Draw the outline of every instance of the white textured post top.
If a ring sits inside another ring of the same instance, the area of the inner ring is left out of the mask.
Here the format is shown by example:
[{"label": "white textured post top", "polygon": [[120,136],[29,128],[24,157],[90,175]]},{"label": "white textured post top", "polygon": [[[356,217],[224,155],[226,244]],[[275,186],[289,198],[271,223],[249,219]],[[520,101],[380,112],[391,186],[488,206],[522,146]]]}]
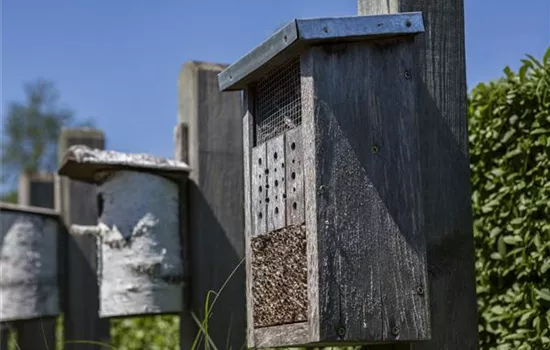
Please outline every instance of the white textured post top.
[{"label": "white textured post top", "polygon": [[77,145],[69,148],[65,154],[58,172],[61,175],[68,176],[70,179],[93,183],[102,182],[103,175],[116,171],[123,170],[133,170],[151,173],[176,180],[180,180],[186,178],[190,170],[189,166],[183,162],[165,158],[152,156],[152,155],[136,153],[125,153],[109,150],[92,149],[83,145]]}]

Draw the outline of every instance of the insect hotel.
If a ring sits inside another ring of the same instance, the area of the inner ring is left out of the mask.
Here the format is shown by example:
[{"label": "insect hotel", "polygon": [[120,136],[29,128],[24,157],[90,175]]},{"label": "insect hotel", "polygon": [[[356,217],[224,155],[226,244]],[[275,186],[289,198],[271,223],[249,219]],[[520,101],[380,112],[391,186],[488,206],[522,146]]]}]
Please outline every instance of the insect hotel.
[{"label": "insect hotel", "polygon": [[221,91],[243,90],[245,114],[243,120],[244,146],[248,346],[252,348],[309,345],[339,345],[420,341],[430,339],[430,319],[425,242],[423,228],[419,151],[420,137],[417,100],[420,84],[415,62],[415,35],[424,31],[422,13],[403,13],[392,15],[294,20],[218,75]]},{"label": "insect hotel", "polygon": [[59,296],[58,260],[57,247],[60,228],[59,214],[54,210],[1,203],[0,208],[0,265],[1,269],[0,288],[1,303],[0,310],[0,322],[6,322],[55,317],[60,313]]},{"label": "insect hotel", "polygon": [[179,195],[179,185],[185,183],[189,169],[185,163],[139,154],[130,154],[92,149],[84,146],[73,146],[66,153],[58,173],[74,180],[97,184],[97,200],[99,212],[99,222],[97,226],[71,225],[71,234],[88,234],[96,236],[98,257],[97,271],[100,288],[100,309],[99,314],[102,318],[151,314],[166,314],[179,313],[182,308],[182,294],[184,270],[180,236],[180,206],[185,205]]}]

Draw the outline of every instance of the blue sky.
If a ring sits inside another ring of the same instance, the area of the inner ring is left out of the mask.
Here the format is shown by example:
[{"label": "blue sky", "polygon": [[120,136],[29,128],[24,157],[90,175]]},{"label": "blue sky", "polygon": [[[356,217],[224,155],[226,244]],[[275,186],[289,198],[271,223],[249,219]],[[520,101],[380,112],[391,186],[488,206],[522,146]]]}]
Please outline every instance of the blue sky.
[{"label": "blue sky", "polygon": [[[177,77],[182,64],[190,59],[230,64],[262,41],[283,24],[296,17],[308,17],[352,15],[356,14],[356,0],[201,0],[131,0],[2,0],[1,47],[1,92],[2,114],[6,101],[23,99],[22,83],[40,77],[53,80],[61,93],[62,101],[75,111],[77,118],[93,118],[97,126],[105,132],[109,148],[127,152],[145,152],[162,156],[173,156],[172,131],[177,119]],[[480,82],[498,78],[506,64],[516,69],[526,52],[540,58],[550,43],[550,1],[546,0],[465,0],[467,75],[469,88]]]}]

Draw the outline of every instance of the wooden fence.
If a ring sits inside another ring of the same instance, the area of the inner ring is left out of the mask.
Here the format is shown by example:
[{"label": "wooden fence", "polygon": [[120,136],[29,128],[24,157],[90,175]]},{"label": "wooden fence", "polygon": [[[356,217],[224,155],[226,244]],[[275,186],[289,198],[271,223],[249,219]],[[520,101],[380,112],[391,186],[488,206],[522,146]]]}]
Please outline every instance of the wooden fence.
[{"label": "wooden fence", "polygon": [[[175,146],[174,159],[188,164],[191,169],[187,180],[178,182],[180,237],[184,270],[181,314],[180,348],[190,349],[201,327],[200,321],[207,317],[204,307],[210,292],[219,292],[208,326],[210,339],[202,341],[217,344],[219,349],[241,349],[253,334],[250,310],[251,302],[247,305],[247,284],[245,256],[245,166],[249,167],[252,130],[248,129],[254,112],[249,98],[252,94],[248,91],[245,103],[240,92],[220,92],[218,75],[227,65],[192,61],[184,65],[178,79],[179,113],[173,136]],[[421,342],[371,345],[368,349],[474,349],[478,346],[474,281],[472,227],[469,199],[469,176],[466,143],[463,0],[453,0],[444,4],[420,0],[396,1],[359,0],[360,15],[415,11],[422,11],[426,32],[420,35],[407,59],[416,62],[419,94],[421,136],[418,180],[419,216],[425,219],[424,234],[427,257],[427,291],[415,289],[416,295],[429,295],[426,308],[432,326],[421,331]],[[95,185],[52,174],[21,174],[19,188],[19,205],[55,209],[60,215],[63,229],[59,236],[57,257],[60,307],[63,318],[63,339],[65,349],[101,349],[100,343],[110,343],[109,319],[100,317],[100,285],[97,274],[98,246],[95,237],[68,233],[73,225],[96,225],[102,209]],[[5,322],[0,329],[0,350],[6,350],[6,328],[16,329],[19,350],[54,349],[56,342],[56,317]],[[84,145],[94,149],[106,149],[104,132],[93,129],[64,129],[59,140],[60,161],[72,145]],[[315,295],[328,309],[335,301],[328,295]],[[326,334],[344,337],[340,328],[326,329]],[[279,343],[286,343],[285,334],[276,334]],[[319,117],[319,111],[309,110],[311,118]],[[400,330],[394,326],[390,331],[395,337]],[[410,333],[414,333],[415,324],[409,324]],[[243,116],[246,123],[243,145]],[[303,95],[314,101],[317,95]],[[98,342],[84,344],[78,341]],[[431,324],[423,319],[422,324]]]}]

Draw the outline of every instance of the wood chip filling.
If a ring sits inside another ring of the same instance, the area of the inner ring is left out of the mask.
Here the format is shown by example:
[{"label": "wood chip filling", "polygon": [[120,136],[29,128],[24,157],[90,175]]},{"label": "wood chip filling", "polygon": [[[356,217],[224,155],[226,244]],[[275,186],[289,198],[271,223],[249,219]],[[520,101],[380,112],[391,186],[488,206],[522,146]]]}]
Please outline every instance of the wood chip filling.
[{"label": "wood chip filling", "polygon": [[307,267],[306,244],[306,234],[305,225],[300,226],[288,226],[282,229],[258,236],[252,238],[252,264],[253,280],[252,284],[254,327],[262,327],[307,321]]}]

